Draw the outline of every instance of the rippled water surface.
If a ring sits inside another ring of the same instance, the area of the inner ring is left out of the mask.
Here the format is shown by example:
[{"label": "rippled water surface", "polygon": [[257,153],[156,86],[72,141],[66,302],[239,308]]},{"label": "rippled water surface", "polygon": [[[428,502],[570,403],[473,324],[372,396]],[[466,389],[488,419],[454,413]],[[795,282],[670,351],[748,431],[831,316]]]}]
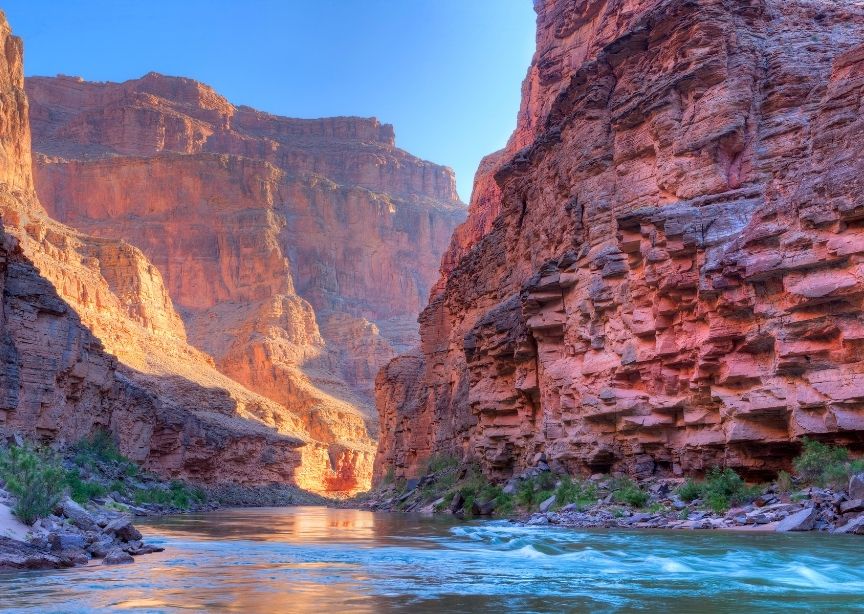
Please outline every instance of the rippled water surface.
[{"label": "rippled water surface", "polygon": [[864,610],[864,537],[704,532],[589,531],[520,527],[501,522],[458,523],[451,520],[310,507],[222,511],[152,520],[139,524],[150,541],[166,546],[166,552],[139,557],[134,565],[110,568],[98,566],[53,572],[0,573],[0,607],[3,611],[78,612],[125,610],[144,612],[449,612],[680,612],[807,611],[843,612]]}]

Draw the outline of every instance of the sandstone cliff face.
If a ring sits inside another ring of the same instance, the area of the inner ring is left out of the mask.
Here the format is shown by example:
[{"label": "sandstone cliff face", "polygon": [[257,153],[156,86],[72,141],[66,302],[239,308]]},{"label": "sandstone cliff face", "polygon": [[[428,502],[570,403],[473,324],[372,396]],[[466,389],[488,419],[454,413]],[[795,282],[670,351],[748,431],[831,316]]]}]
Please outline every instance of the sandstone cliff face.
[{"label": "sandstone cliff face", "polygon": [[47,442],[73,442],[101,427],[116,433],[123,453],[163,475],[189,478],[200,482],[287,483],[322,492],[352,492],[363,487],[371,472],[372,448],[367,442],[322,441],[309,433],[306,417],[247,389],[218,370],[211,356],[188,344],[186,330],[159,271],[140,250],[123,241],[83,234],[50,218],[36,196],[31,170],[27,99],[24,93],[20,39],[14,38],[0,12],[0,153],[0,215],[3,224],[0,245],[0,355],[4,364],[0,381],[0,434],[20,433]]},{"label": "sandstone cliff face", "polygon": [[[141,250],[161,276],[191,346],[213,357],[217,370],[283,409],[256,409],[255,416],[330,446],[336,483],[354,482],[353,491],[368,487],[378,420],[372,403],[374,375],[387,360],[417,343],[416,318],[436,277],[436,265],[454,227],[465,216],[449,169],[422,161],[395,147],[392,127],[362,118],[290,119],[235,106],[201,83],[153,74],[126,83],[89,83],[69,77],[27,79],[35,154],[35,187],[50,215],[92,236],[125,241]],[[122,348],[108,347],[122,357]]]},{"label": "sandstone cliff face", "polygon": [[490,475],[505,476],[530,464],[538,451],[574,472],[624,470],[636,474],[697,472],[719,463],[758,477],[787,465],[803,435],[859,447],[864,443],[864,369],[861,353],[864,243],[862,228],[864,160],[860,147],[864,93],[864,9],[856,2],[817,0],[541,0],[534,3],[538,14],[537,51],[525,81],[518,127],[506,149],[481,165],[467,222],[455,233],[435,291],[421,317],[422,353],[394,359],[377,377],[377,396],[383,430],[375,469],[411,475],[433,451],[475,455]]}]

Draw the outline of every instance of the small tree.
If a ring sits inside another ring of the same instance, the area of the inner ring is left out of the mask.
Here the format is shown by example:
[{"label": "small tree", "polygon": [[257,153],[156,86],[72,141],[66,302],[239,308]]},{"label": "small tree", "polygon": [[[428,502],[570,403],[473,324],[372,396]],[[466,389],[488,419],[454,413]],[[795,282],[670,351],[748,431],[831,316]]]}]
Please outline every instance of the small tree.
[{"label": "small tree", "polygon": [[65,479],[65,472],[53,454],[36,450],[27,445],[11,447],[5,450],[0,450],[0,475],[10,493],[15,496],[17,501],[13,511],[20,520],[28,525],[32,524],[38,519],[50,515],[62,498]]}]

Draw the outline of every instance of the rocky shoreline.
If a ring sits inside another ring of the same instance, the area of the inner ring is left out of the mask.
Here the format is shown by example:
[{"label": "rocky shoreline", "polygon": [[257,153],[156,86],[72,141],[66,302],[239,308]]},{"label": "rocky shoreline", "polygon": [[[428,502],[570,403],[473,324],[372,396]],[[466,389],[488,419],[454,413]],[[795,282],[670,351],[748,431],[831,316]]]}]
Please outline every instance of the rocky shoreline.
[{"label": "rocky shoreline", "polygon": [[[656,512],[624,509],[602,502],[584,510],[579,510],[573,503],[557,511],[540,511],[512,520],[528,526],[551,525],[578,528],[721,530],[744,530],[769,532],[814,531],[831,533],[864,535],[864,478],[856,476],[856,485],[847,490],[836,492],[830,489],[811,488],[803,493],[804,498],[793,499],[788,493],[779,493],[769,489],[749,504],[735,507],[724,513],[718,514],[687,503],[674,496],[659,498],[665,509]],[[670,483],[661,481],[658,486],[661,491]]]},{"label": "rocky shoreline", "polygon": [[[87,565],[93,560],[100,559],[104,565],[132,563],[135,556],[164,551],[161,547],[146,543],[141,533],[132,523],[132,515],[157,514],[162,512],[132,507],[122,509],[120,503],[111,498],[82,506],[67,496],[49,517],[38,519],[32,526],[27,526],[8,514],[3,527],[6,535],[0,535],[0,569],[51,569]],[[6,511],[12,498],[0,488],[0,509]]]},{"label": "rocky shoreline", "polygon": [[533,467],[499,485],[488,481],[478,467],[456,459],[440,457],[431,459],[421,478],[385,480],[377,489],[354,502],[364,510],[449,514],[459,518],[497,518],[528,526],[549,525],[578,528],[655,529],[773,531],[815,531],[827,533],[864,535],[864,461],[854,460],[845,448],[804,440],[801,455],[795,459],[796,476],[781,470],[772,483],[748,484],[731,468],[711,468],[700,478],[646,476],[637,480],[625,475],[595,474],[589,477],[572,477],[556,461],[548,462],[544,454],[538,454]]}]

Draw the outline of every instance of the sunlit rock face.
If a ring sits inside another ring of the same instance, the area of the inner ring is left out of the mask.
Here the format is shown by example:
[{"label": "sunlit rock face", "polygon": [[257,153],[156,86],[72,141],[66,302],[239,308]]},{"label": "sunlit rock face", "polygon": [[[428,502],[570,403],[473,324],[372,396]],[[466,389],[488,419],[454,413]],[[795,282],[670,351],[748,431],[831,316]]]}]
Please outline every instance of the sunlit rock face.
[{"label": "sunlit rock face", "polygon": [[[265,422],[324,444],[328,452],[303,469],[304,486],[319,490],[357,491],[369,487],[377,428],[373,394],[375,373],[392,357],[417,343],[416,319],[437,276],[438,263],[455,226],[465,218],[465,207],[457,198],[452,170],[419,159],[395,147],[393,128],[374,119],[344,117],[315,120],[288,119],[233,105],[203,83],[153,74],[123,83],[91,83],[68,77],[26,79],[34,146],[34,178],[39,197],[51,216],[91,236],[124,241],[138,248],[164,282],[165,297],[180,316],[171,321],[184,331],[190,346],[212,358],[215,370],[267,400],[268,406],[257,412]],[[108,347],[122,358],[124,348]]]},{"label": "sunlit rock face", "polygon": [[397,358],[378,374],[376,394],[383,427],[375,469],[415,475],[425,458],[438,451],[476,457],[488,473],[501,478],[530,464],[539,451],[574,472],[625,470],[633,474],[697,472],[721,463],[757,477],[786,465],[803,435],[860,447],[864,441],[864,381],[862,301],[864,297],[864,161],[861,110],[864,81],[864,8],[859,3],[822,0],[537,0],[537,50],[525,81],[517,128],[506,149],[486,159],[478,172],[468,219],[455,233],[432,298],[421,316],[421,353]]},{"label": "sunlit rock face", "polygon": [[168,476],[189,478],[200,482],[289,483],[326,490],[329,485],[344,487],[346,473],[338,464],[358,454],[352,449],[333,454],[327,445],[310,437],[300,417],[288,414],[281,405],[250,391],[217,371],[211,358],[186,342],[186,332],[157,269],[139,250],[125,242],[87,236],[50,218],[39,202],[33,187],[27,100],[24,90],[21,41],[12,35],[4,15],[0,12],[0,193],[0,290],[3,299],[0,314],[0,436],[23,435],[48,443],[71,443],[101,427],[115,432],[122,452],[152,470]]}]

